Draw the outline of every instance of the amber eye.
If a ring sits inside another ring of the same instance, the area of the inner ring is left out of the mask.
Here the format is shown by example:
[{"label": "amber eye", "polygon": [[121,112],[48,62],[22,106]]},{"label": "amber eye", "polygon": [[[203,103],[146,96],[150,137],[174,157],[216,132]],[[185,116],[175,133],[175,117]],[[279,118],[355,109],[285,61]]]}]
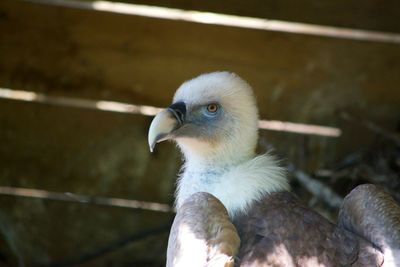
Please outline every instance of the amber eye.
[{"label": "amber eye", "polygon": [[209,104],[207,107],[207,111],[211,113],[215,113],[218,109],[218,105],[216,104]]}]

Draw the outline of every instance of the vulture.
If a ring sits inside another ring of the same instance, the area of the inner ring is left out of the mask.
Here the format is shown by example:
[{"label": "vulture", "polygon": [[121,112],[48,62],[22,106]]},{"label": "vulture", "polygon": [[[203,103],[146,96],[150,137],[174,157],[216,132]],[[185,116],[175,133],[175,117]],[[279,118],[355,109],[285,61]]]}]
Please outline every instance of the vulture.
[{"label": "vulture", "polygon": [[286,173],[271,153],[256,155],[256,147],[258,140],[258,111],[254,94],[249,84],[232,72],[215,72],[203,74],[185,82],[177,89],[171,105],[157,114],[150,125],[148,137],[151,152],[157,143],[166,140],[174,140],[183,154],[184,164],[177,181],[176,204],[177,213],[171,229],[167,251],[167,267],[190,266],[335,266],[400,266],[400,208],[393,198],[379,187],[370,184],[358,186],[345,198],[338,217],[338,222],[334,224],[300,203],[290,190]]}]

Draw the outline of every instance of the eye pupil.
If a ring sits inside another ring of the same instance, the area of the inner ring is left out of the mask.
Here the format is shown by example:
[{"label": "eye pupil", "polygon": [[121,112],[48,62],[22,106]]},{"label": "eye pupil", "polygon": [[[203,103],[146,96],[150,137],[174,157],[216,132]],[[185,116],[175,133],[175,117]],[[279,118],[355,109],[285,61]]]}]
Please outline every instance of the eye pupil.
[{"label": "eye pupil", "polygon": [[207,109],[208,111],[213,113],[217,111],[218,110],[218,106],[215,104],[209,104],[207,107]]}]

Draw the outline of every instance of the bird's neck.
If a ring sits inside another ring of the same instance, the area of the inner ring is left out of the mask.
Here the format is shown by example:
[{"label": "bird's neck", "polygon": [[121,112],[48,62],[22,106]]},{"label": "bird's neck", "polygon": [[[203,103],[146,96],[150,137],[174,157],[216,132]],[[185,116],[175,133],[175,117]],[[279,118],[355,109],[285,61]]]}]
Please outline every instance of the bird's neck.
[{"label": "bird's neck", "polygon": [[233,137],[229,142],[217,143],[219,142],[214,143],[193,138],[179,138],[177,141],[185,159],[186,167],[189,167],[200,172],[211,169],[214,170],[226,169],[230,166],[233,166],[249,160],[255,156],[255,151],[257,140],[257,136],[256,134],[245,140],[235,140]]},{"label": "bird's neck", "polygon": [[185,156],[185,161],[184,170],[178,181],[177,196],[177,208],[179,208],[190,195],[199,192],[207,192],[217,197],[225,206],[231,216],[240,211],[244,211],[254,200],[258,200],[269,193],[288,189],[288,185],[283,169],[279,167],[271,156],[267,155],[255,157],[254,146],[246,146],[241,150],[241,144],[239,143],[228,152],[226,147],[221,150],[217,147],[210,147],[206,144],[195,141],[187,140],[181,141],[179,144]]}]

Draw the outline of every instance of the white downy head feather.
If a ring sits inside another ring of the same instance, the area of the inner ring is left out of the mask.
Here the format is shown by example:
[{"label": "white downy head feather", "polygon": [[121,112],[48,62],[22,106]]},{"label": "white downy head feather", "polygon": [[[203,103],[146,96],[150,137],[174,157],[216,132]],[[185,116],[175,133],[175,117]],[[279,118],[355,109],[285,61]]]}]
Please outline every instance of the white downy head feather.
[{"label": "white downy head feather", "polygon": [[288,190],[289,188],[284,169],[279,166],[274,158],[268,154],[256,156],[255,152],[258,136],[258,112],[254,95],[251,88],[246,82],[236,75],[228,72],[213,72],[215,73],[204,74],[182,84],[174,96],[174,102],[182,101],[189,106],[205,104],[210,101],[215,101],[221,104],[226,115],[226,121],[222,122],[218,135],[211,141],[206,138],[176,137],[175,140],[185,156],[185,163],[182,174],[178,180],[177,195],[177,207],[183,204],[184,200],[192,194],[198,192],[208,192],[217,197],[226,207],[231,217],[238,212],[245,212],[250,205],[267,194],[278,191]]}]

